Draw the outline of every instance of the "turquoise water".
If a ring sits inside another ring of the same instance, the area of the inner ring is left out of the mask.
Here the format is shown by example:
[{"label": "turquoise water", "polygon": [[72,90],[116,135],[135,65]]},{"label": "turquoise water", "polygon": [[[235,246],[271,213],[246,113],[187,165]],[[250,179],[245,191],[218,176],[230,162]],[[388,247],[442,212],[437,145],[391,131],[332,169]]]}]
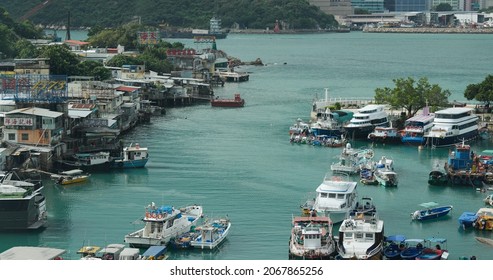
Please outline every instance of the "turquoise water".
[{"label": "turquoise water", "polygon": [[[49,246],[67,249],[69,258],[77,258],[75,253],[82,245],[101,245],[123,242],[124,235],[141,227],[133,222],[143,215],[144,207],[152,202],[177,206],[196,203],[203,205],[207,216],[229,215],[233,223],[230,235],[224,244],[215,252],[188,251],[171,253],[170,259],[252,260],[287,260],[291,217],[300,214],[299,206],[319,185],[332,162],[336,161],[341,149],[289,144],[288,128],[299,117],[308,119],[314,96],[321,97],[327,86],[333,96],[372,97],[376,87],[393,86],[392,79],[402,77],[424,77],[453,93],[451,100],[464,100],[463,92],[468,84],[481,82],[491,72],[491,48],[493,37],[486,35],[369,34],[355,32],[347,34],[285,35],[256,35],[230,34],[228,38],[217,42],[218,48],[244,61],[262,60],[267,66],[239,68],[250,73],[250,81],[238,84],[228,83],[214,92],[217,96],[230,97],[238,91],[247,102],[244,108],[212,108],[208,104],[168,109],[166,115],[153,118],[151,123],[137,128],[123,139],[128,143],[137,143],[150,148],[150,159],[145,169],[93,174],[87,184],[62,188],[47,181],[45,190],[49,215],[48,227],[43,231],[32,233],[0,233],[0,251],[19,245]],[[410,238],[447,237],[450,259],[474,255],[481,259],[493,259],[492,249],[476,241],[475,236],[492,237],[490,232],[465,231],[459,228],[457,219],[463,211],[475,211],[484,205],[482,199],[487,195],[467,187],[442,187],[428,186],[426,177],[437,159],[443,164],[447,157],[448,149],[420,150],[411,146],[374,146],[377,158],[383,155],[393,158],[399,177],[399,187],[390,189],[376,186],[359,185],[359,194],[373,197],[385,226],[385,234],[404,234]],[[429,201],[454,205],[449,217],[431,222],[412,222],[409,214],[419,208],[418,204]],[[475,153],[491,147],[491,141],[472,144]],[[197,47],[192,40],[181,40],[191,47]],[[365,146],[367,142],[355,142],[353,147]]]}]

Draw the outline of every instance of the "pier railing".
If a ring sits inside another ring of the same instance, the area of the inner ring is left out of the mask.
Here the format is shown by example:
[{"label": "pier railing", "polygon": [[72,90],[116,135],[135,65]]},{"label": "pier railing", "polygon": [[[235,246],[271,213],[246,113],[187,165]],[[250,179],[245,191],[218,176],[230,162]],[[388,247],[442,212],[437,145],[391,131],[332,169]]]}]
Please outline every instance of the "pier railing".
[{"label": "pier railing", "polygon": [[369,104],[375,103],[375,99],[374,98],[364,97],[348,97],[350,98],[344,97],[332,97],[334,98],[319,99],[314,101],[314,111],[321,110],[325,110],[325,107],[334,105],[337,103],[341,105],[341,108],[360,108],[365,106]]}]

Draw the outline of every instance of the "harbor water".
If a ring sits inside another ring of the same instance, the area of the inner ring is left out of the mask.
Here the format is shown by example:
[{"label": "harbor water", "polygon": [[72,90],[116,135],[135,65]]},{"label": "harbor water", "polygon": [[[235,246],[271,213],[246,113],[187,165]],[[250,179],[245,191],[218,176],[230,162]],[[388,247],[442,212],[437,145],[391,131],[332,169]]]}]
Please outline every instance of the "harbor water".
[{"label": "harbor water", "polygon": [[[102,246],[112,243],[123,243],[124,235],[144,226],[138,220],[144,215],[144,207],[151,203],[178,207],[193,204],[203,205],[206,216],[215,217],[228,215],[232,222],[231,232],[224,244],[213,252],[193,250],[169,252],[171,260],[287,260],[292,216],[301,214],[300,205],[313,193],[341,152],[341,148],[327,148],[289,143],[288,129],[298,118],[309,119],[313,98],[322,98],[326,87],[332,97],[373,97],[376,88],[393,87],[392,79],[412,77],[416,80],[426,76],[430,83],[451,91],[450,100],[464,101],[463,93],[467,85],[481,82],[491,73],[493,36],[477,34],[373,34],[353,32],[345,33],[270,35],[231,34],[225,39],[217,41],[217,48],[244,61],[254,61],[259,57],[266,66],[244,66],[235,70],[250,72],[250,81],[239,83],[226,83],[224,87],[215,88],[215,96],[230,98],[238,92],[247,103],[244,108],[216,108],[207,103],[188,107],[168,108],[166,115],[151,118],[151,123],[139,126],[123,137],[126,144],[137,143],[150,150],[150,160],[145,168],[92,174],[87,183],[62,187],[45,180],[48,212],[48,223],[45,230],[33,232],[0,232],[0,252],[14,246],[46,246],[66,249],[68,258],[77,259],[76,251],[84,245]],[[386,156],[393,159],[400,183],[396,188],[358,185],[358,196],[372,196],[385,227],[385,235],[402,234],[410,238],[442,237],[448,240],[449,259],[474,256],[480,259],[493,259],[493,249],[475,240],[476,236],[491,238],[492,233],[460,228],[457,220],[463,211],[476,211],[485,205],[482,200],[487,194],[470,187],[428,186],[428,174],[437,162],[442,165],[447,159],[448,149],[418,149],[414,145],[374,145],[375,158]],[[410,214],[420,208],[419,204],[430,201],[454,205],[450,215],[435,221],[425,222],[412,221]],[[493,146],[490,140],[472,143],[472,148],[476,154]],[[206,48],[189,40],[182,40],[188,47]],[[353,147],[367,146],[368,142],[352,142]]]}]

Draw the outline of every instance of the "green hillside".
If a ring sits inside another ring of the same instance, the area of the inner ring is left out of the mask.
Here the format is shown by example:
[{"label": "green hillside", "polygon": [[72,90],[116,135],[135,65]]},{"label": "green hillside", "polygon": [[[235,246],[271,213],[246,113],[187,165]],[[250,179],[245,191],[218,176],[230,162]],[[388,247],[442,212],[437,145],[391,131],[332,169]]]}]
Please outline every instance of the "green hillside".
[{"label": "green hillside", "polygon": [[275,20],[281,20],[288,24],[291,29],[301,29],[324,28],[338,26],[333,16],[321,12],[319,8],[309,4],[307,0],[114,0],[110,1],[90,0],[0,0],[0,7],[4,7],[13,19],[18,20],[28,18],[33,24],[52,25],[66,25],[69,11],[70,11],[71,27],[91,27],[95,26],[112,27],[140,19],[143,25],[155,25],[164,24],[177,27],[208,28],[210,18],[215,15],[221,18],[223,28],[229,28],[236,23],[242,28],[258,29],[273,28]]}]

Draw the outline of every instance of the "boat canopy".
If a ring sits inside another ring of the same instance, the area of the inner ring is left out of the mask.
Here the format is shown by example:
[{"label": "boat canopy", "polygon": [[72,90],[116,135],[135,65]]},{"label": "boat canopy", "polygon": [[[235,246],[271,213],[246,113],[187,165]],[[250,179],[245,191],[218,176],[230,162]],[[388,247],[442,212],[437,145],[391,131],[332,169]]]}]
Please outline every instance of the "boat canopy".
[{"label": "boat canopy", "polygon": [[162,246],[156,245],[158,246],[151,246],[141,255],[144,257],[152,257],[156,258],[165,253],[167,249],[166,246]]},{"label": "boat canopy", "polygon": [[0,260],[52,260],[58,258],[66,252],[66,250],[62,249],[43,247],[16,246],[18,247],[13,247],[7,250],[0,254]]},{"label": "boat canopy", "polygon": [[405,241],[406,240],[406,236],[402,235],[391,235],[386,238],[386,241],[401,242]]}]

